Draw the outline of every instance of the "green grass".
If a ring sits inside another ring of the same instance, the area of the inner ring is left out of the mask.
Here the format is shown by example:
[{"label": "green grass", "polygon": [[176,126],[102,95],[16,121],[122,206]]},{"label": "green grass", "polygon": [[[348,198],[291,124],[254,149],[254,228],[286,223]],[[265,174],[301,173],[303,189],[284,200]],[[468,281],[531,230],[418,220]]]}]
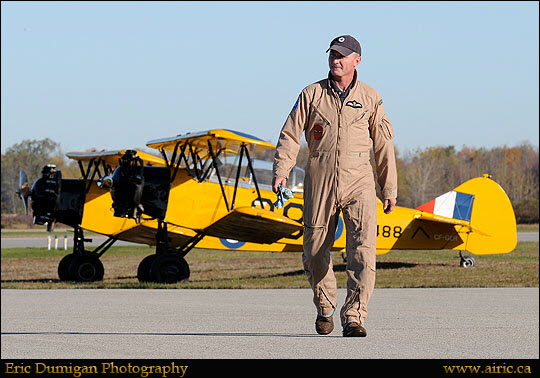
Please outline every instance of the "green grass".
[{"label": "green grass", "polygon": [[538,287],[539,247],[539,242],[520,242],[515,250],[508,254],[475,256],[471,254],[466,255],[475,257],[476,263],[474,267],[466,269],[459,267],[459,261],[458,254],[454,251],[435,251],[431,252],[407,251],[395,251],[378,258],[378,265],[388,264],[388,269],[379,269],[377,278],[379,287]]},{"label": "green grass", "polygon": [[539,232],[539,224],[521,224],[517,225],[517,231],[520,232]]},{"label": "green grass", "polygon": [[[153,248],[146,246],[112,247],[101,258],[105,268],[104,281],[89,283],[59,282],[57,274],[58,261],[69,251],[40,248],[14,248],[1,250],[2,288],[32,289],[39,288],[222,288],[309,288],[302,266],[300,253],[247,252],[193,249],[186,257],[191,269],[190,282],[177,284],[139,283],[136,276],[138,264],[147,255],[154,253]],[[459,267],[459,259],[457,251],[393,251],[377,257],[377,288],[422,287],[538,287],[539,251],[539,242],[519,242],[516,249],[508,254],[474,256],[477,265],[467,269]],[[346,287],[345,265],[339,253],[333,253],[334,268],[339,287]]]}]

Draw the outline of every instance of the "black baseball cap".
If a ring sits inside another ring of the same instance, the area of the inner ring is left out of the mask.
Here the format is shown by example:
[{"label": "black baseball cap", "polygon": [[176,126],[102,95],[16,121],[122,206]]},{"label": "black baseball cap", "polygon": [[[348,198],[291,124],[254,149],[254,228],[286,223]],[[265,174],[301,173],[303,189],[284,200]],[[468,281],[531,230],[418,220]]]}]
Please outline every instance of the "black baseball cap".
[{"label": "black baseball cap", "polygon": [[343,35],[333,39],[330,44],[330,46],[326,52],[331,51],[329,50],[334,50],[338,52],[344,56],[347,56],[354,52],[355,52],[361,55],[361,47],[358,41],[353,37],[349,35]]}]

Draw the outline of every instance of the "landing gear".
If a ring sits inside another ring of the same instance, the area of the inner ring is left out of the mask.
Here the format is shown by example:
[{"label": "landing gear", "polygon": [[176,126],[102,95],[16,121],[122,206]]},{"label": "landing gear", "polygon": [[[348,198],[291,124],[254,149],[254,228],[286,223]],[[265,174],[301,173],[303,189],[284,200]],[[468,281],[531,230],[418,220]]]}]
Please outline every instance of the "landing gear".
[{"label": "landing gear", "polygon": [[188,264],[184,257],[202,238],[204,234],[198,234],[189,240],[183,245],[177,248],[170,248],[168,241],[167,225],[165,221],[160,220],[158,224],[158,230],[156,234],[156,254],[146,256],[140,263],[138,267],[137,275],[139,282],[174,283],[189,282],[190,273],[190,269]]},{"label": "landing gear", "polygon": [[459,254],[460,258],[460,266],[464,268],[466,268],[473,267],[474,266],[476,262],[474,258],[470,256],[463,256],[461,250]]},{"label": "landing gear", "polygon": [[151,278],[150,273],[150,269],[154,260],[155,260],[157,256],[158,255],[154,254],[152,255],[146,256],[140,263],[138,267],[137,274],[137,275],[139,282],[150,282],[154,281]]},{"label": "landing gear", "polygon": [[73,253],[67,255],[62,258],[58,266],[58,274],[60,281],[71,281],[69,271],[69,267],[75,255]]},{"label": "landing gear", "polygon": [[177,253],[171,252],[159,255],[156,254],[145,257],[139,265],[137,275],[139,282],[145,282],[168,283],[180,283],[189,281],[190,271],[187,261]]},{"label": "landing gear", "polygon": [[150,268],[150,276],[156,280],[157,282],[168,283],[187,282],[189,280],[190,272],[189,266],[185,259],[174,253],[166,253],[168,254],[159,255],[153,262]]},{"label": "landing gear", "polygon": [[86,252],[83,254],[74,256],[68,268],[69,277],[74,281],[79,282],[91,282],[103,280],[104,272],[104,268],[102,263],[99,259],[98,255],[92,252]]},{"label": "landing gear", "polygon": [[91,241],[91,239],[85,239],[83,235],[83,230],[79,227],[75,227],[74,234],[74,242],[73,253],[63,257],[58,266],[58,274],[60,281],[91,282],[103,280],[104,272],[104,268],[100,258],[103,253],[114,244],[117,238],[111,237],[93,251],[88,251],[84,249],[84,242]]}]

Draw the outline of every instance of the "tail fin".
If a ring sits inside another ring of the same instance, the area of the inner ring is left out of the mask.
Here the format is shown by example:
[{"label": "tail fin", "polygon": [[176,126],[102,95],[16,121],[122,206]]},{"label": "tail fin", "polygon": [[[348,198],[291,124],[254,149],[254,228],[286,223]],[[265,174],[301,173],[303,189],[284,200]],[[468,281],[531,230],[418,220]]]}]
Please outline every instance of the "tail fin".
[{"label": "tail fin", "polygon": [[517,230],[515,216],[511,202],[503,189],[489,175],[485,174],[483,176],[469,180],[450,191],[418,207],[417,210],[423,211],[450,218],[458,219],[470,222],[471,231],[466,238],[466,250],[475,254],[496,254],[512,252],[517,244]]}]

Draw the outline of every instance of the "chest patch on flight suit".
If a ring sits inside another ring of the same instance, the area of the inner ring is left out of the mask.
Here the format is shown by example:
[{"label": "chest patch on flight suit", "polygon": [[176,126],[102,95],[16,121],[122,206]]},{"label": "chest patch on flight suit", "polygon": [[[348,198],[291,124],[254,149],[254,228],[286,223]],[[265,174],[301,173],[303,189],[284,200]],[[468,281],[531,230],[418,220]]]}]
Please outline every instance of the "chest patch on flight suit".
[{"label": "chest patch on flight suit", "polygon": [[348,101],[346,104],[346,106],[349,106],[353,108],[362,108],[363,106],[363,105],[355,100],[351,100],[353,101]]},{"label": "chest patch on flight suit", "polygon": [[324,132],[324,129],[322,125],[314,125],[313,128],[313,138],[316,140],[321,140],[323,136]]}]

